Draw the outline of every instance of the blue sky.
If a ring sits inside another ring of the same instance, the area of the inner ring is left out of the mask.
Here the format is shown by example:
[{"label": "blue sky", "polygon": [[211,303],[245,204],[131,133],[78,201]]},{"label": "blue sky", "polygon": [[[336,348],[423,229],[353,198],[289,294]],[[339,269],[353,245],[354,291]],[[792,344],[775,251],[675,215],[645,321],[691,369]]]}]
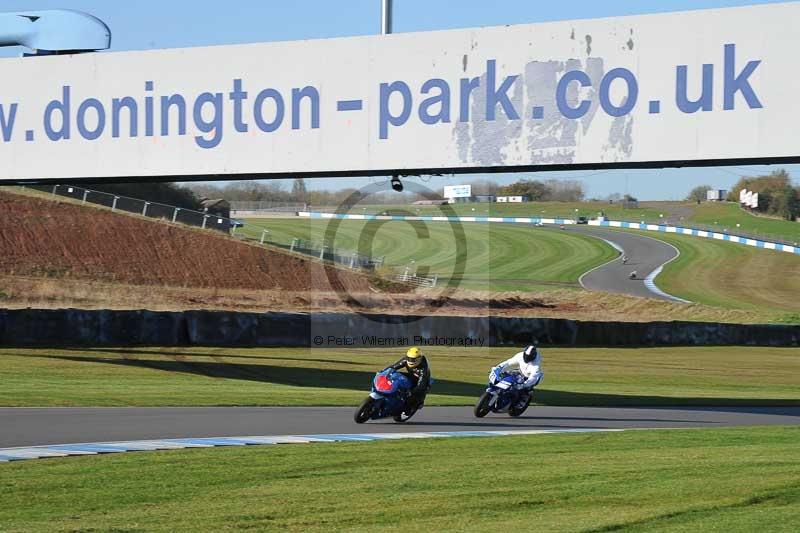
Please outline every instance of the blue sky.
[{"label": "blue sky", "polygon": [[[112,50],[126,50],[305,39],[374,34],[380,27],[380,0],[239,0],[232,2],[205,0],[133,0],[129,1],[89,0],[4,0],[0,6],[1,11],[22,11],[63,8],[86,11],[104,20],[112,29]],[[527,0],[395,0],[394,31],[405,32],[602,17],[758,4],[777,3],[768,0],[574,0],[570,3]],[[728,188],[739,176],[772,170],[764,165],[753,168],[739,167],[658,170],[588,171],[524,174],[538,179],[563,178],[582,179],[590,196],[603,196],[613,192],[628,192],[643,199],[679,199],[695,185],[705,183],[718,188]],[[432,178],[427,186],[439,187],[485,177],[504,183],[518,180],[521,174]],[[336,180],[308,180],[312,189],[364,185],[366,180],[341,178]],[[19,55],[20,49],[0,49],[0,56]],[[800,165],[784,167],[800,177]]]}]

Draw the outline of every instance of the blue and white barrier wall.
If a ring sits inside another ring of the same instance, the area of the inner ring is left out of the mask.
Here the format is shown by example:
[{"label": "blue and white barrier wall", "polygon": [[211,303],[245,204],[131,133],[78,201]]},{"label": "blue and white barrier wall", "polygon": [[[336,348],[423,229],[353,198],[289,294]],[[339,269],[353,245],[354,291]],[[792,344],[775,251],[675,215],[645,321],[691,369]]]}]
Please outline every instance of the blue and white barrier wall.
[{"label": "blue and white barrier wall", "polygon": [[465,217],[449,216],[436,216],[385,215],[353,214],[326,213],[314,212],[298,212],[298,216],[302,217],[320,219],[372,220],[391,221],[436,221],[506,223],[539,224],[556,224],[560,225],[575,224],[574,220],[570,219],[527,217],[505,217],[469,216]]},{"label": "blue and white barrier wall", "polygon": [[729,234],[691,228],[680,227],[665,225],[647,224],[619,221],[604,221],[594,220],[589,222],[590,225],[597,226],[613,227],[678,234],[731,242],[761,248],[791,253],[800,254],[800,246],[794,246]]},{"label": "blue and white barrier wall", "polygon": [[[443,216],[374,215],[309,212],[298,212],[298,216],[315,219],[375,220],[390,221],[436,221],[506,223],[519,224],[534,224],[565,225],[576,224],[573,219],[546,218],[532,217],[503,217],[469,216],[465,217]],[[664,225],[638,223],[621,221],[597,220],[592,220],[587,223],[592,226],[611,227],[679,234],[725,241],[760,248],[791,253],[800,254],[800,247],[729,234],[696,229]]]}]

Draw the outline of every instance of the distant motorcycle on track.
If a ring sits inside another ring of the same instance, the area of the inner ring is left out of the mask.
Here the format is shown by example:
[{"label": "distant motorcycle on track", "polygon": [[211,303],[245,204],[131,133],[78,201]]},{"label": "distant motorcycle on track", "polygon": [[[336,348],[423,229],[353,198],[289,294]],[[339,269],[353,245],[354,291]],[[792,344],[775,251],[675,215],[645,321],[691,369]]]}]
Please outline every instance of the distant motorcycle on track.
[{"label": "distant motorcycle on track", "polygon": [[354,417],[355,422],[360,424],[370,420],[392,417],[397,422],[405,422],[415,414],[418,407],[408,409],[407,405],[412,384],[411,380],[402,373],[388,369],[376,374],[373,380],[371,393],[362,403],[356,411]]},{"label": "distant motorcycle on track", "polygon": [[479,418],[486,416],[489,412],[502,413],[506,412],[513,417],[521,416],[528,407],[531,401],[531,395],[529,391],[521,388],[525,378],[518,372],[499,373],[491,372],[487,389],[480,397],[474,408],[474,415]]}]

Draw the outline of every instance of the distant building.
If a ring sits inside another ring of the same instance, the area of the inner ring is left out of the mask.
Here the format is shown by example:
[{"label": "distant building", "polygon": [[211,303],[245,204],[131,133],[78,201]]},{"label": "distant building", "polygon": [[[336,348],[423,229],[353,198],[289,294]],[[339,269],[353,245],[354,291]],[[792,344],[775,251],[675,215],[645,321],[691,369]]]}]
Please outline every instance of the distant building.
[{"label": "distant building", "polygon": [[472,197],[473,201],[479,203],[488,203],[495,202],[497,197],[493,195],[476,195]]},{"label": "distant building", "polygon": [[446,200],[419,200],[414,202],[413,201],[413,205],[444,205],[448,203],[448,201]]},{"label": "distant building", "polygon": [[726,198],[728,194],[726,190],[718,189],[711,189],[707,191],[707,201],[722,201]]},{"label": "distant building", "polygon": [[528,195],[518,195],[516,196],[499,196],[495,199],[497,203],[521,203],[530,201]]}]

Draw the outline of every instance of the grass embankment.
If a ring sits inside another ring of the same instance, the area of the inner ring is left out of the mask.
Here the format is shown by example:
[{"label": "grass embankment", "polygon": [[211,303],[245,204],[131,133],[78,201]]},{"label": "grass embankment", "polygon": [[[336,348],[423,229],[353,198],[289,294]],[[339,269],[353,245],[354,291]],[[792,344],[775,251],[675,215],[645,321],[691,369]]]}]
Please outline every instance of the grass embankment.
[{"label": "grass embankment", "polygon": [[558,435],[298,445],[176,451],[32,461],[2,465],[0,520],[4,531],[184,531],[238,529],[310,531],[350,530],[485,531],[490,529],[563,531],[666,530],[703,531],[795,531],[800,520],[800,462],[798,458],[799,428],[774,427],[696,430],[668,430],[580,435]]},{"label": "grass embankment", "polygon": [[[597,217],[602,211],[608,219],[656,223],[666,220],[675,225],[689,226],[699,224],[725,229],[730,233],[742,232],[787,240],[800,240],[800,223],[763,216],[755,216],[740,208],[738,204],[731,202],[705,202],[698,204],[691,202],[641,202],[638,208],[625,209],[622,205],[605,202],[529,202],[511,204],[505,203],[455,204],[444,207],[407,205],[398,206],[386,205],[359,205],[348,211],[353,214],[379,214],[430,215],[443,216],[454,212],[458,216],[477,216],[562,218],[573,219],[578,216]],[[334,207],[318,208],[324,211],[333,211]]]},{"label": "grass embankment", "polygon": [[[357,405],[368,391],[374,372],[393,362],[404,349],[264,349],[168,348],[98,349],[0,349],[0,406],[66,406]],[[692,348],[681,347],[640,349],[544,348],[545,379],[534,400],[539,404],[604,406],[641,405],[800,405],[800,388],[796,387],[800,369],[800,356],[797,349],[730,347]],[[436,382],[427,401],[428,405],[472,405],[485,386],[489,368],[514,353],[512,349],[427,348]]]},{"label": "grass embankment", "polygon": [[[466,289],[479,289],[495,291],[524,290],[553,285],[577,286],[578,277],[588,270],[613,258],[617,253],[602,241],[581,235],[561,233],[527,226],[509,226],[469,223],[460,226],[464,230],[466,259],[462,274],[453,270],[458,267],[456,259],[457,238],[449,224],[440,222],[383,222],[341,221],[335,233],[335,246],[347,251],[356,251],[377,257],[385,256],[385,264],[402,267],[410,266],[421,272],[426,266],[430,274],[436,274],[445,281],[452,277],[461,278],[460,287]],[[272,240],[279,243],[291,243],[293,238],[320,243],[325,239],[330,222],[304,219],[248,219],[244,227],[250,236],[259,238],[263,229],[268,229]]]},{"label": "grass embankment", "polygon": [[[453,204],[444,206],[406,205],[367,205],[358,204],[347,212],[354,214],[381,214],[447,216],[454,212],[456,216],[476,216],[562,218],[573,219],[577,216],[596,217],[603,211],[607,217],[620,220],[658,219],[665,211],[655,205],[641,208],[625,209],[620,205],[601,201],[599,202],[536,202],[514,203],[475,203]],[[330,206],[317,208],[313,205],[310,210],[333,211],[337,208]]]},{"label": "grass embankment", "polygon": [[689,221],[717,227],[721,231],[725,229],[732,234],[742,232],[760,235],[766,237],[774,237],[786,240],[800,242],[800,223],[763,216],[755,216],[740,208],[738,204],[726,202],[707,202],[696,207]]},{"label": "grass embankment", "polygon": [[649,232],[644,234],[671,244],[680,250],[680,256],[666,266],[656,280],[658,286],[670,294],[706,305],[721,308],[756,311],[775,314],[779,321],[800,323],[800,255],[761,249],[717,240],[670,234]]}]

